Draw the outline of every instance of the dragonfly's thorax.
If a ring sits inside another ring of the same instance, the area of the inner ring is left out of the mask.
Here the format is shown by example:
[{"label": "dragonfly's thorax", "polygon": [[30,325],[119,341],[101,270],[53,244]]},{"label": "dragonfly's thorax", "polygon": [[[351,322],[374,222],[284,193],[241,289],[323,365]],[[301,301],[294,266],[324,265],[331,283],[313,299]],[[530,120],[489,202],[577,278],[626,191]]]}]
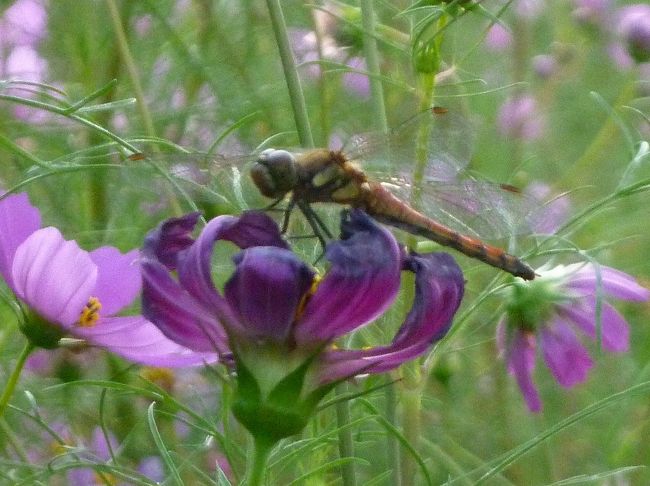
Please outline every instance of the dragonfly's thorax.
[{"label": "dragonfly's thorax", "polygon": [[361,186],[366,180],[365,174],[351,163],[342,152],[324,149],[317,149],[303,153],[297,159],[299,185],[294,190],[296,197],[308,202],[333,202],[352,205],[359,195]]}]

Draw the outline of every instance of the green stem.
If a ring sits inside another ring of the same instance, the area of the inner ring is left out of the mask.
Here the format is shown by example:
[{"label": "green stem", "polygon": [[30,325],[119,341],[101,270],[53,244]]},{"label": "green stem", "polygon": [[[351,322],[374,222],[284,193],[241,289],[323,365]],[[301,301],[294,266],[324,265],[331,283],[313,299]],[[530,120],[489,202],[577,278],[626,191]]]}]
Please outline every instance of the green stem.
[{"label": "green stem", "polygon": [[155,137],[155,131],[152,119],[149,111],[146,105],[144,93],[136,65],[130,51],[127,38],[124,30],[122,21],[120,17],[119,10],[114,0],[107,0],[107,4],[109,9],[111,19],[115,33],[118,48],[127,70],[136,97],[138,109],[140,113],[146,134],[151,137]]},{"label": "green stem", "polygon": [[361,10],[363,30],[363,43],[365,56],[367,65],[367,69],[370,75],[369,79],[371,92],[371,98],[374,114],[380,129],[386,134],[388,131],[388,125],[385,108],[382,83],[380,77],[380,65],[375,30],[375,15],[373,7],[373,0],[361,0]]},{"label": "green stem", "polygon": [[286,82],[292,106],[297,130],[301,146],[308,148],[314,147],[314,143],[309,122],[304,96],[291,49],[285,21],[280,2],[279,0],[267,0],[267,5],[271,19],[282,64]]},{"label": "green stem", "polygon": [[19,378],[25,363],[27,359],[35,347],[30,341],[28,341],[19,356],[14,369],[9,377],[8,381],[0,398],[0,418],[2,417],[11,397],[12,397]]},{"label": "green stem", "polygon": [[249,471],[249,480],[246,482],[247,486],[261,486],[264,481],[268,459],[275,443],[262,439],[255,438],[254,447],[254,452]]},{"label": "green stem", "polygon": [[[391,484],[397,486],[401,486],[401,480],[398,442],[395,436],[391,433],[387,440],[387,463],[391,470]],[[395,383],[385,386],[385,414],[386,420],[396,428],[398,423],[397,412],[397,399],[396,386]]]},{"label": "green stem", "polygon": [[[341,459],[354,457],[354,450],[352,434],[352,428],[348,426],[350,422],[350,409],[348,400],[339,400],[336,405],[337,425],[339,431],[338,436],[339,455]],[[341,471],[342,481],[344,486],[354,486],[357,484],[356,479],[356,474],[354,461],[345,461],[341,466]],[[336,393],[338,397],[346,394],[347,385],[343,383],[336,388]]]}]

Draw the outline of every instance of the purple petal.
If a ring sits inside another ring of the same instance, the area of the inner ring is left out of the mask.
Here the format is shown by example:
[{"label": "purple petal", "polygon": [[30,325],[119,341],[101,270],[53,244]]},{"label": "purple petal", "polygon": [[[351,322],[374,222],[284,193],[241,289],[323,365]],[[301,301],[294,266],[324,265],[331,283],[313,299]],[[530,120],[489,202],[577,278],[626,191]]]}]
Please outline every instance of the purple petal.
[{"label": "purple petal", "polygon": [[510,337],[511,340],[506,350],[507,365],[510,372],[514,375],[518,385],[529,409],[533,412],[540,412],[542,407],[539,395],[532,378],[532,374],[535,368],[535,360],[536,340],[534,334],[515,329]]},{"label": "purple petal", "polygon": [[[629,328],[623,316],[610,305],[603,301],[601,308],[601,332],[603,348],[608,351],[615,352],[625,352],[629,350]],[[566,317],[576,324],[580,329],[593,339],[596,339],[596,304],[595,299],[585,299],[585,302],[580,304],[574,303],[570,306],[562,306],[558,307],[558,314]]]},{"label": "purple petal", "polygon": [[23,242],[16,251],[13,263],[12,273],[16,294],[41,316],[51,322],[60,324],[67,328],[77,321],[82,310],[94,292],[98,274],[98,270],[87,252],[80,249],[75,241],[66,241],[56,228],[48,227],[36,231]]},{"label": "purple petal", "polygon": [[41,218],[38,209],[31,205],[26,193],[10,195],[0,201],[0,273],[11,289],[15,290],[13,282],[11,268],[16,250],[21,243],[30,235],[41,227]]},{"label": "purple petal", "polygon": [[595,295],[598,285],[602,285],[602,291],[607,295],[624,300],[635,301],[644,301],[650,299],[650,291],[638,284],[634,278],[627,274],[613,268],[601,265],[598,269],[600,273],[600,283],[595,267],[591,264],[585,265],[576,264],[567,266],[567,271],[570,275],[565,285],[569,289],[574,291],[581,295]]},{"label": "purple petal", "polygon": [[116,247],[104,246],[90,252],[90,257],[98,268],[98,277],[93,296],[98,298],[101,304],[101,314],[105,316],[113,315],[133,302],[141,288],[141,277],[139,263],[139,253],[137,249],[123,255]]},{"label": "purple petal", "polygon": [[222,216],[215,218],[208,223],[194,243],[184,252],[179,257],[178,266],[181,285],[195,298],[209,308],[213,310],[222,321],[233,321],[232,312],[214,286],[211,273],[212,269],[212,262],[211,258],[215,242],[219,240],[231,241],[243,249],[255,246],[272,246],[282,248],[289,248],[283,239],[275,222],[263,213],[250,211],[245,213],[240,217]]},{"label": "purple petal", "polygon": [[342,224],[343,239],[329,244],[325,255],[332,265],[307,304],[303,315],[295,334],[298,343],[308,343],[331,340],[374,319],[388,308],[394,299],[399,287],[401,256],[399,246],[390,232],[380,226],[360,210],[351,210]]},{"label": "purple petal", "polygon": [[449,329],[454,315],[460,304],[464,290],[464,282],[461,270],[450,255],[442,253],[410,256],[406,264],[416,274],[414,303],[404,323],[398,331],[391,345],[367,350],[353,351],[338,350],[329,352],[326,358],[326,381],[344,378],[360,372],[369,373],[381,373],[395,368],[407,361],[415,358],[428,350],[432,344],[443,337]]},{"label": "purple petal", "polygon": [[145,259],[142,263],[143,292],[142,301],[142,311],[144,316],[152,322],[170,339],[183,346],[196,351],[205,352],[215,351],[224,354],[229,352],[227,345],[227,337],[221,323],[190,295],[174,281],[161,263]]},{"label": "purple petal", "polygon": [[267,338],[277,342],[285,342],[289,336],[300,305],[311,286],[314,278],[314,272],[294,255],[291,251],[275,247],[254,247],[240,252],[234,259],[236,266],[235,272],[225,287],[224,294],[229,304],[238,314],[246,329],[246,334],[254,338]]},{"label": "purple petal", "polygon": [[143,247],[143,255],[149,258],[157,260],[166,266],[169,270],[175,270],[177,266],[177,254],[191,245],[194,241],[191,234],[201,214],[196,212],[190,213],[179,218],[171,218],[163,222],[146,236]]},{"label": "purple petal", "polygon": [[175,367],[198,366],[218,361],[219,354],[212,352],[196,352],[188,349],[167,338],[156,326],[141,316],[130,316],[126,317],[114,317],[100,319],[94,327],[75,327],[70,331],[76,336],[82,338],[95,345],[104,348],[130,361],[149,366],[166,367]]},{"label": "purple petal", "polygon": [[541,344],[544,360],[559,384],[567,388],[584,381],[593,363],[586,350],[568,324],[562,320],[557,319],[540,330]]}]

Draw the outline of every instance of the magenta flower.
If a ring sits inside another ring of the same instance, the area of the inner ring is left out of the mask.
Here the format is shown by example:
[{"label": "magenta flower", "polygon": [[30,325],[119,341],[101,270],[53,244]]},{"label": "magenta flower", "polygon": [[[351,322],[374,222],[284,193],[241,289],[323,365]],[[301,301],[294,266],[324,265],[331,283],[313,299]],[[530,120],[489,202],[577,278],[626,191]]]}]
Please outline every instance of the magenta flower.
[{"label": "magenta flower", "polygon": [[618,32],[626,47],[630,55],[635,61],[640,63],[650,61],[650,5],[644,4],[635,4],[620,9],[619,13]]},{"label": "magenta flower", "polygon": [[536,100],[531,95],[517,95],[506,100],[499,111],[498,116],[498,127],[500,131],[505,137],[516,138],[529,141],[538,139],[542,136],[545,128],[545,121],[543,116],[539,111]]},{"label": "magenta flower", "polygon": [[[168,220],[146,238],[143,254],[143,313],[169,337],[185,347],[201,352],[217,351],[225,362],[236,368],[240,397],[234,413],[250,431],[276,440],[301,430],[320,399],[337,382],[361,373],[379,373],[393,369],[425,352],[446,333],[462,297],[464,284],[460,269],[451,257],[445,254],[405,255],[390,232],[381,227],[360,210],[352,210],[342,221],[342,239],[328,245],[325,255],[331,266],[322,278],[290,251],[274,222],[262,212],[246,212],[241,217],[221,216],[210,221],[195,241],[190,235],[199,214]],[[412,309],[390,345],[361,350],[333,349],[333,341],[375,319],[390,306],[398,291],[402,269],[415,272],[416,295]],[[235,271],[225,283],[223,292],[218,291],[211,277],[213,245],[220,241],[230,241],[243,250],[234,257]]]},{"label": "magenta flower", "polygon": [[[536,350],[538,339],[544,361],[560,386],[568,388],[584,381],[593,363],[587,351],[576,334],[576,329],[594,340],[600,335],[603,349],[612,352],[626,352],[629,346],[629,330],[625,319],[604,299],[598,303],[597,296],[601,293],[604,298],[611,297],[628,301],[645,301],[650,297],[650,291],[640,286],[631,276],[609,267],[590,264],[574,264],[550,269],[539,268],[536,272],[541,276],[530,282],[514,282],[512,288],[512,294],[506,315],[499,324],[497,331],[497,344],[510,372],[514,375],[530,411],[537,412],[541,410],[541,400],[532,379],[536,358]],[[597,323],[597,310],[600,304],[600,324]]]},{"label": "magenta flower", "polygon": [[82,250],[75,241],[66,241],[55,227],[41,228],[41,219],[38,209],[31,205],[25,193],[4,197],[0,202],[0,273],[9,287],[24,305],[24,320],[21,324],[21,330],[34,345],[45,348],[55,348],[61,337],[68,336],[82,339],[93,345],[103,347],[131,361],[154,366],[183,366],[198,365],[217,359],[213,353],[195,353],[166,338],[155,326],[139,315],[120,317],[113,316],[137,298],[141,285],[137,249],[123,255],[115,247],[105,246],[90,252]]}]

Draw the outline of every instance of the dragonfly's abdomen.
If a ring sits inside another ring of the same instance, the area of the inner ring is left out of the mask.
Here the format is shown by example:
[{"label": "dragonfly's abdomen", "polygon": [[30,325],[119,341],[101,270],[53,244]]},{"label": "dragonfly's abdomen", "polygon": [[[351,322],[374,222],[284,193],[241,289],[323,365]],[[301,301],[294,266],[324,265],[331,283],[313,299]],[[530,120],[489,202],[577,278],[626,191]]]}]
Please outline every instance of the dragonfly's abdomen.
[{"label": "dragonfly's abdomen", "polygon": [[415,210],[392,194],[379,184],[373,182],[367,184],[367,190],[362,192],[362,196],[359,201],[359,205],[375,218],[384,223],[401,229],[412,234],[424,237],[455,249],[467,255],[527,280],[535,279],[535,274],[532,268],[515,256],[509,254],[499,248],[485,244],[479,240],[461,234],[429,218]]}]

